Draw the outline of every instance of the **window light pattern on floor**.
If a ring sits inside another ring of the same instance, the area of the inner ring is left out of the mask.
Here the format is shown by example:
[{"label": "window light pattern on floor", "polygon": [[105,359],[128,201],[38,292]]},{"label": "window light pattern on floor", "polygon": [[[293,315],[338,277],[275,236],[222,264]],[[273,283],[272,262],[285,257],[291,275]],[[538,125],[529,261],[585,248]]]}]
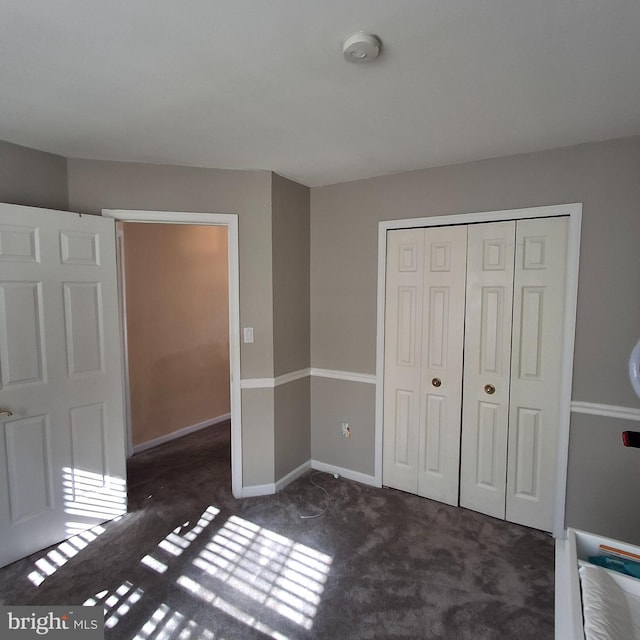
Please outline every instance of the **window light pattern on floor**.
[{"label": "window light pattern on floor", "polygon": [[188,592],[192,594],[242,623],[276,640],[293,640],[280,632],[274,630],[254,616],[246,612],[224,599],[220,596],[187,576],[182,576],[178,579],[177,583]]},{"label": "window light pattern on floor", "polygon": [[163,573],[167,570],[169,561],[173,558],[180,556],[203,531],[208,527],[219,512],[218,508],[209,506],[201,515],[195,525],[189,528],[190,522],[188,521],[176,528],[170,533],[158,544],[158,548],[154,552],[143,557],[141,563],[159,573]]},{"label": "window light pattern on floor", "polygon": [[192,563],[207,574],[216,578],[262,605],[290,620],[306,629],[310,630],[331,565],[332,557],[233,515],[216,534]]},{"label": "window light pattern on floor", "polygon": [[204,627],[163,603],[156,610],[135,636],[133,640],[147,640],[151,637],[155,640],[223,640],[210,630]]},{"label": "window light pattern on floor", "polygon": [[40,586],[48,577],[52,575],[72,558],[104,532],[105,530],[102,526],[98,525],[89,530],[82,531],[76,535],[61,543],[55,548],[49,551],[35,561],[35,569],[28,574],[28,579],[36,586]]},{"label": "window light pattern on floor", "polygon": [[130,582],[126,581],[111,593],[107,590],[102,591],[83,602],[83,606],[96,606],[103,605],[105,613],[105,628],[111,629],[117,625],[118,623],[143,596],[143,589],[136,587]]}]

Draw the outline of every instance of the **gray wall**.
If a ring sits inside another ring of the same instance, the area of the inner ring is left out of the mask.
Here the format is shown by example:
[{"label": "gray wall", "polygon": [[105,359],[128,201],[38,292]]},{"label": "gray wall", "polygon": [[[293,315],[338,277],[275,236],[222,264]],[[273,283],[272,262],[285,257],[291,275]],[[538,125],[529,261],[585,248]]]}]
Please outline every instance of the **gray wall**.
[{"label": "gray wall", "polygon": [[[272,178],[272,210],[274,374],[278,376],[310,367],[310,361],[310,192],[309,188],[274,174]],[[306,378],[276,387],[274,397],[275,475],[276,481],[310,459],[310,381]]]},{"label": "gray wall", "polygon": [[[375,374],[377,255],[378,222],[383,220],[518,208],[576,202],[583,202],[583,216],[573,392],[573,400],[633,407],[640,405],[628,382],[626,369],[629,352],[640,334],[640,249],[640,136],[543,152],[407,173],[317,188],[311,190],[311,362],[314,367]],[[640,453],[634,461],[619,443],[619,431],[639,426],[629,421],[617,421],[618,432],[593,440],[593,420],[588,416],[572,415],[568,493],[568,522],[640,542],[640,501],[639,497],[640,473],[633,488],[625,484],[632,469],[640,472]],[[330,464],[362,468],[362,459],[356,452],[346,460],[342,442],[331,448],[323,438],[340,427],[331,411],[312,398],[312,456]],[[345,404],[353,391],[348,383],[335,387],[332,402]],[[598,443],[615,436],[606,464],[600,464]],[[372,415],[371,408],[352,402],[354,416]],[[608,505],[589,501],[588,496],[601,495],[604,487],[608,496]],[[578,520],[578,505],[589,508]],[[369,426],[368,437],[373,437],[373,425]],[[371,451],[371,442],[362,445]]]},{"label": "gray wall", "polygon": [[[297,220],[295,211],[304,210],[308,190],[267,172],[228,171],[140,164],[71,160],[0,141],[0,201],[98,214],[102,208],[178,210],[239,214],[240,236],[241,326],[254,326],[255,344],[242,346],[242,377],[271,377],[309,366],[305,328],[305,296],[310,296],[310,364],[315,367],[367,373],[375,373],[377,226],[380,220],[579,202],[584,202],[573,396],[574,400],[633,407],[640,406],[626,379],[626,359],[640,332],[640,252],[637,247],[640,236],[640,137],[402,174],[311,189],[310,247],[287,247],[289,240],[304,242],[305,213]],[[245,389],[242,394],[244,485],[272,483],[304,460],[309,434],[301,425],[311,403],[311,457],[368,474],[373,474],[374,386],[315,378],[309,384],[303,381],[275,389]],[[567,511],[568,524],[640,543],[640,500],[638,495],[640,453],[623,449],[619,443],[620,430],[640,428],[640,423],[572,414]],[[310,294],[304,289],[305,250],[311,253]],[[340,421],[351,423],[353,436],[348,442],[339,436]],[[289,273],[292,263],[300,272]]]},{"label": "gray wall", "polygon": [[68,159],[69,205],[72,210],[99,214],[103,208],[178,211],[238,214],[240,247],[240,306],[241,326],[254,326],[255,343],[241,346],[242,378],[269,377],[273,376],[273,343],[272,298],[270,172],[220,170],[132,163],[92,161]]},{"label": "gray wall", "polygon": [[[239,214],[240,271],[240,325],[254,327],[254,344],[241,344],[241,374],[243,378],[273,377],[273,329],[271,219],[271,174],[267,172],[237,171],[129,163],[69,159],[68,164],[69,205],[72,210],[96,214],[104,208],[180,211]],[[273,429],[273,389],[246,389],[242,391],[243,431],[243,482],[246,486],[274,482]]]},{"label": "gray wall", "polygon": [[[318,377],[313,377],[311,385],[312,396],[311,405],[311,420],[312,424],[311,441],[312,459],[352,470],[370,476],[374,476],[374,457],[375,385],[371,384]],[[343,421],[349,424],[351,435],[349,439],[342,435],[341,427]]]},{"label": "gray wall", "polygon": [[275,481],[279,480],[309,460],[311,456],[310,431],[310,380],[308,376],[289,383],[277,386],[274,393],[274,453]]},{"label": "gray wall", "polygon": [[272,173],[272,242],[273,260],[274,374],[277,376],[310,367],[310,188]]},{"label": "gray wall", "polygon": [[0,202],[54,209],[67,210],[68,206],[67,187],[67,161],[63,157],[16,145],[0,140]]},{"label": "gray wall", "polygon": [[566,516],[567,522],[576,528],[591,531],[595,530],[612,537],[640,544],[640,507],[638,497],[640,485],[640,450],[632,448],[626,448],[621,445],[621,431],[629,429],[640,429],[640,424],[600,416],[576,415],[572,421],[571,447],[568,472],[568,500]]}]

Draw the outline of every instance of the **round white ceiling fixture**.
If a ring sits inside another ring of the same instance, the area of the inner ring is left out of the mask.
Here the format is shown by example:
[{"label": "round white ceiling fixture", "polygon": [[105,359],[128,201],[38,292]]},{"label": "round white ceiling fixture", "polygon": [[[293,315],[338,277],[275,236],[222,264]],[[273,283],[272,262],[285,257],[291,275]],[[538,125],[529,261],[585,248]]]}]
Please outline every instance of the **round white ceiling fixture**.
[{"label": "round white ceiling fixture", "polygon": [[349,35],[343,42],[343,54],[346,61],[357,63],[369,62],[376,59],[380,53],[381,41],[377,36],[361,31]]}]

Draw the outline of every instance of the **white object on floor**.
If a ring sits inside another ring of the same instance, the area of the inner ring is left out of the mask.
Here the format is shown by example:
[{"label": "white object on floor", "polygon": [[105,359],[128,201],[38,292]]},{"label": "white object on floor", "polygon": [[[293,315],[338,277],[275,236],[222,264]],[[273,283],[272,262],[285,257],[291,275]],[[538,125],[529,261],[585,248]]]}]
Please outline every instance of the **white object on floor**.
[{"label": "white object on floor", "polygon": [[611,576],[608,571],[598,566],[583,564],[579,569],[582,591],[584,626],[585,640],[632,640],[640,638],[640,630],[632,623],[631,608],[637,608],[640,601],[637,597],[625,592]]},{"label": "white object on floor", "polygon": [[628,638],[640,640],[640,579],[590,564],[588,558],[599,554],[602,544],[630,553],[640,555],[640,547],[604,536],[568,528],[566,532],[566,539],[556,538],[555,619],[555,640],[624,640]]}]

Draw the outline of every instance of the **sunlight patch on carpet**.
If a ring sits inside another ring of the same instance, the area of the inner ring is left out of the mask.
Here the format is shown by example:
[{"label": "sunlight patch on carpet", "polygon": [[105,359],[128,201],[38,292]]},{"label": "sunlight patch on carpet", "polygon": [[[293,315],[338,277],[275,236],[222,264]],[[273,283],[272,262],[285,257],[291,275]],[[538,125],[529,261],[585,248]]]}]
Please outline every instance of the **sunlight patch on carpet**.
[{"label": "sunlight patch on carpet", "polygon": [[[160,574],[164,573],[168,567],[168,561],[181,555],[192,543],[211,523],[220,510],[215,507],[210,505],[201,515],[195,525],[190,528],[190,520],[177,527],[164,538],[158,545],[158,549],[152,554],[148,554],[142,558],[141,563]],[[158,558],[157,555],[163,555],[162,552],[169,557]]]},{"label": "sunlight patch on carpet", "polygon": [[106,531],[102,526],[98,525],[92,528],[80,532],[56,546],[54,549],[50,550],[34,561],[35,568],[27,576],[30,581],[36,586],[40,586],[43,582],[98,537]]},{"label": "sunlight patch on carpet", "polygon": [[104,590],[89,598],[83,602],[83,606],[103,606],[105,614],[105,628],[110,629],[116,626],[118,623],[143,596],[143,589],[136,587],[130,582],[125,580],[118,588],[111,592]]},{"label": "sunlight patch on carpet", "polygon": [[192,562],[204,574],[215,578],[248,598],[306,629],[311,629],[331,565],[332,557],[233,515]]}]

